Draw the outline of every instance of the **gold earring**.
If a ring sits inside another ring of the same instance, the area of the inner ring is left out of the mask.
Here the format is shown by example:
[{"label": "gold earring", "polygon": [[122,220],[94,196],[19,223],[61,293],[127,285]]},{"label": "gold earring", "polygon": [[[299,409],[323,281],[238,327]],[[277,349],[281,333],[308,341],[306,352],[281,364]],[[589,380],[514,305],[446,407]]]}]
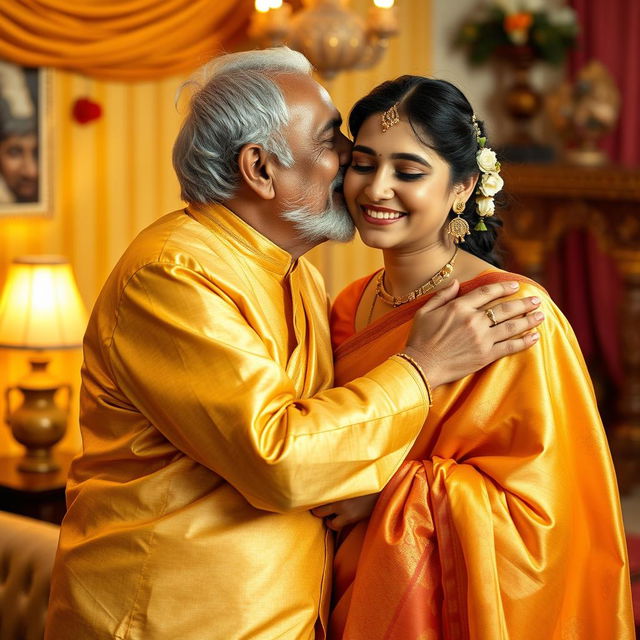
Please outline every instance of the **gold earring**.
[{"label": "gold earring", "polygon": [[466,201],[457,198],[453,206],[453,211],[458,215],[450,221],[447,230],[448,234],[453,237],[455,245],[465,241],[464,240],[465,236],[470,235],[470,230],[467,221],[462,218],[461,215],[464,211],[466,207]]}]

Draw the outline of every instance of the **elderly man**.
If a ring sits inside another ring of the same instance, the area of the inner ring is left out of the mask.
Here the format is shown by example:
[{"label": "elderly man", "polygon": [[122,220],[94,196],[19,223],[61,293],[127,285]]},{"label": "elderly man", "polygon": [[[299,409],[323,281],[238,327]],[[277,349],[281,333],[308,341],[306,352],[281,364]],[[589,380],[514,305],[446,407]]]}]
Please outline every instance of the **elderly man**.
[{"label": "elderly man", "polygon": [[493,308],[498,319],[515,318],[494,328],[479,307],[512,290],[501,284],[444,306],[456,287],[433,299],[418,319],[404,357],[395,356],[345,388],[333,388],[326,296],[320,276],[300,255],[326,239],[348,240],[354,231],[339,194],[340,167],[349,161],[349,143],[339,132],[340,117],[325,91],[309,77],[309,63],[300,55],[285,49],[224,55],[206,68],[174,148],[174,163],[188,207],[162,217],[136,238],[109,278],[95,306],[85,338],[81,416],[83,452],[73,465],[53,582],[47,636],[50,640],[115,638],[131,640],[304,639],[323,637],[330,584],[331,534],[308,509],[327,502],[379,491],[398,467],[424,421],[429,405],[424,373],[433,387],[468,374],[510,351],[527,348],[534,338],[511,338],[538,323],[525,313],[534,308],[529,299]]}]

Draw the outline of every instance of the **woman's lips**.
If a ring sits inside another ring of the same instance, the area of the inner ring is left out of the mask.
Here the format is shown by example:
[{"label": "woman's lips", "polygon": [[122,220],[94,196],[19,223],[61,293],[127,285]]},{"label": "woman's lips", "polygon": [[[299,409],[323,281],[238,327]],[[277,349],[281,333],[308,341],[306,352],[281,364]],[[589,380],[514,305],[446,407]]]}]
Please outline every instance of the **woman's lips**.
[{"label": "woman's lips", "polygon": [[378,225],[388,225],[396,222],[408,214],[394,210],[381,207],[374,207],[361,205],[360,207],[364,218],[368,223]]}]

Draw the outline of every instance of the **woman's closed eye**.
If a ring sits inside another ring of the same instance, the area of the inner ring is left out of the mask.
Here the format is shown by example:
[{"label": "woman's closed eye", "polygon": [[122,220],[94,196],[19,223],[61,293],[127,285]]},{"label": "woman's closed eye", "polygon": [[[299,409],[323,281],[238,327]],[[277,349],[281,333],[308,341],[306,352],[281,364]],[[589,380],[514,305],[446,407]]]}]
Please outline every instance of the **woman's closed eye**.
[{"label": "woman's closed eye", "polygon": [[359,163],[355,161],[352,161],[350,168],[359,173],[370,173],[372,172],[377,168],[373,165],[369,164],[365,164]]},{"label": "woman's closed eye", "polygon": [[426,176],[426,174],[422,172],[408,172],[396,171],[396,175],[400,180],[407,181],[413,181],[418,180]]},{"label": "woman's closed eye", "polygon": [[[418,172],[413,170],[409,171],[403,171],[396,169],[393,174],[400,180],[405,181],[413,181],[418,180],[424,177],[427,174],[423,172]],[[361,174],[369,174],[375,171],[378,168],[374,165],[353,161],[349,168]]]}]

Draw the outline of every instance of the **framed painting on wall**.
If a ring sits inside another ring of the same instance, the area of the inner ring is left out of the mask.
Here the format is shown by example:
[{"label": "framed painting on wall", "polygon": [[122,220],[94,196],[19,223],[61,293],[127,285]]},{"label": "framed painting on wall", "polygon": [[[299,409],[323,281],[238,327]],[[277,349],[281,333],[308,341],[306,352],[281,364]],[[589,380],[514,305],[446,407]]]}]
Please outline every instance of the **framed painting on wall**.
[{"label": "framed painting on wall", "polygon": [[51,213],[50,162],[50,85],[49,72],[42,68],[22,67],[0,59],[0,217],[10,216],[47,215]]}]

